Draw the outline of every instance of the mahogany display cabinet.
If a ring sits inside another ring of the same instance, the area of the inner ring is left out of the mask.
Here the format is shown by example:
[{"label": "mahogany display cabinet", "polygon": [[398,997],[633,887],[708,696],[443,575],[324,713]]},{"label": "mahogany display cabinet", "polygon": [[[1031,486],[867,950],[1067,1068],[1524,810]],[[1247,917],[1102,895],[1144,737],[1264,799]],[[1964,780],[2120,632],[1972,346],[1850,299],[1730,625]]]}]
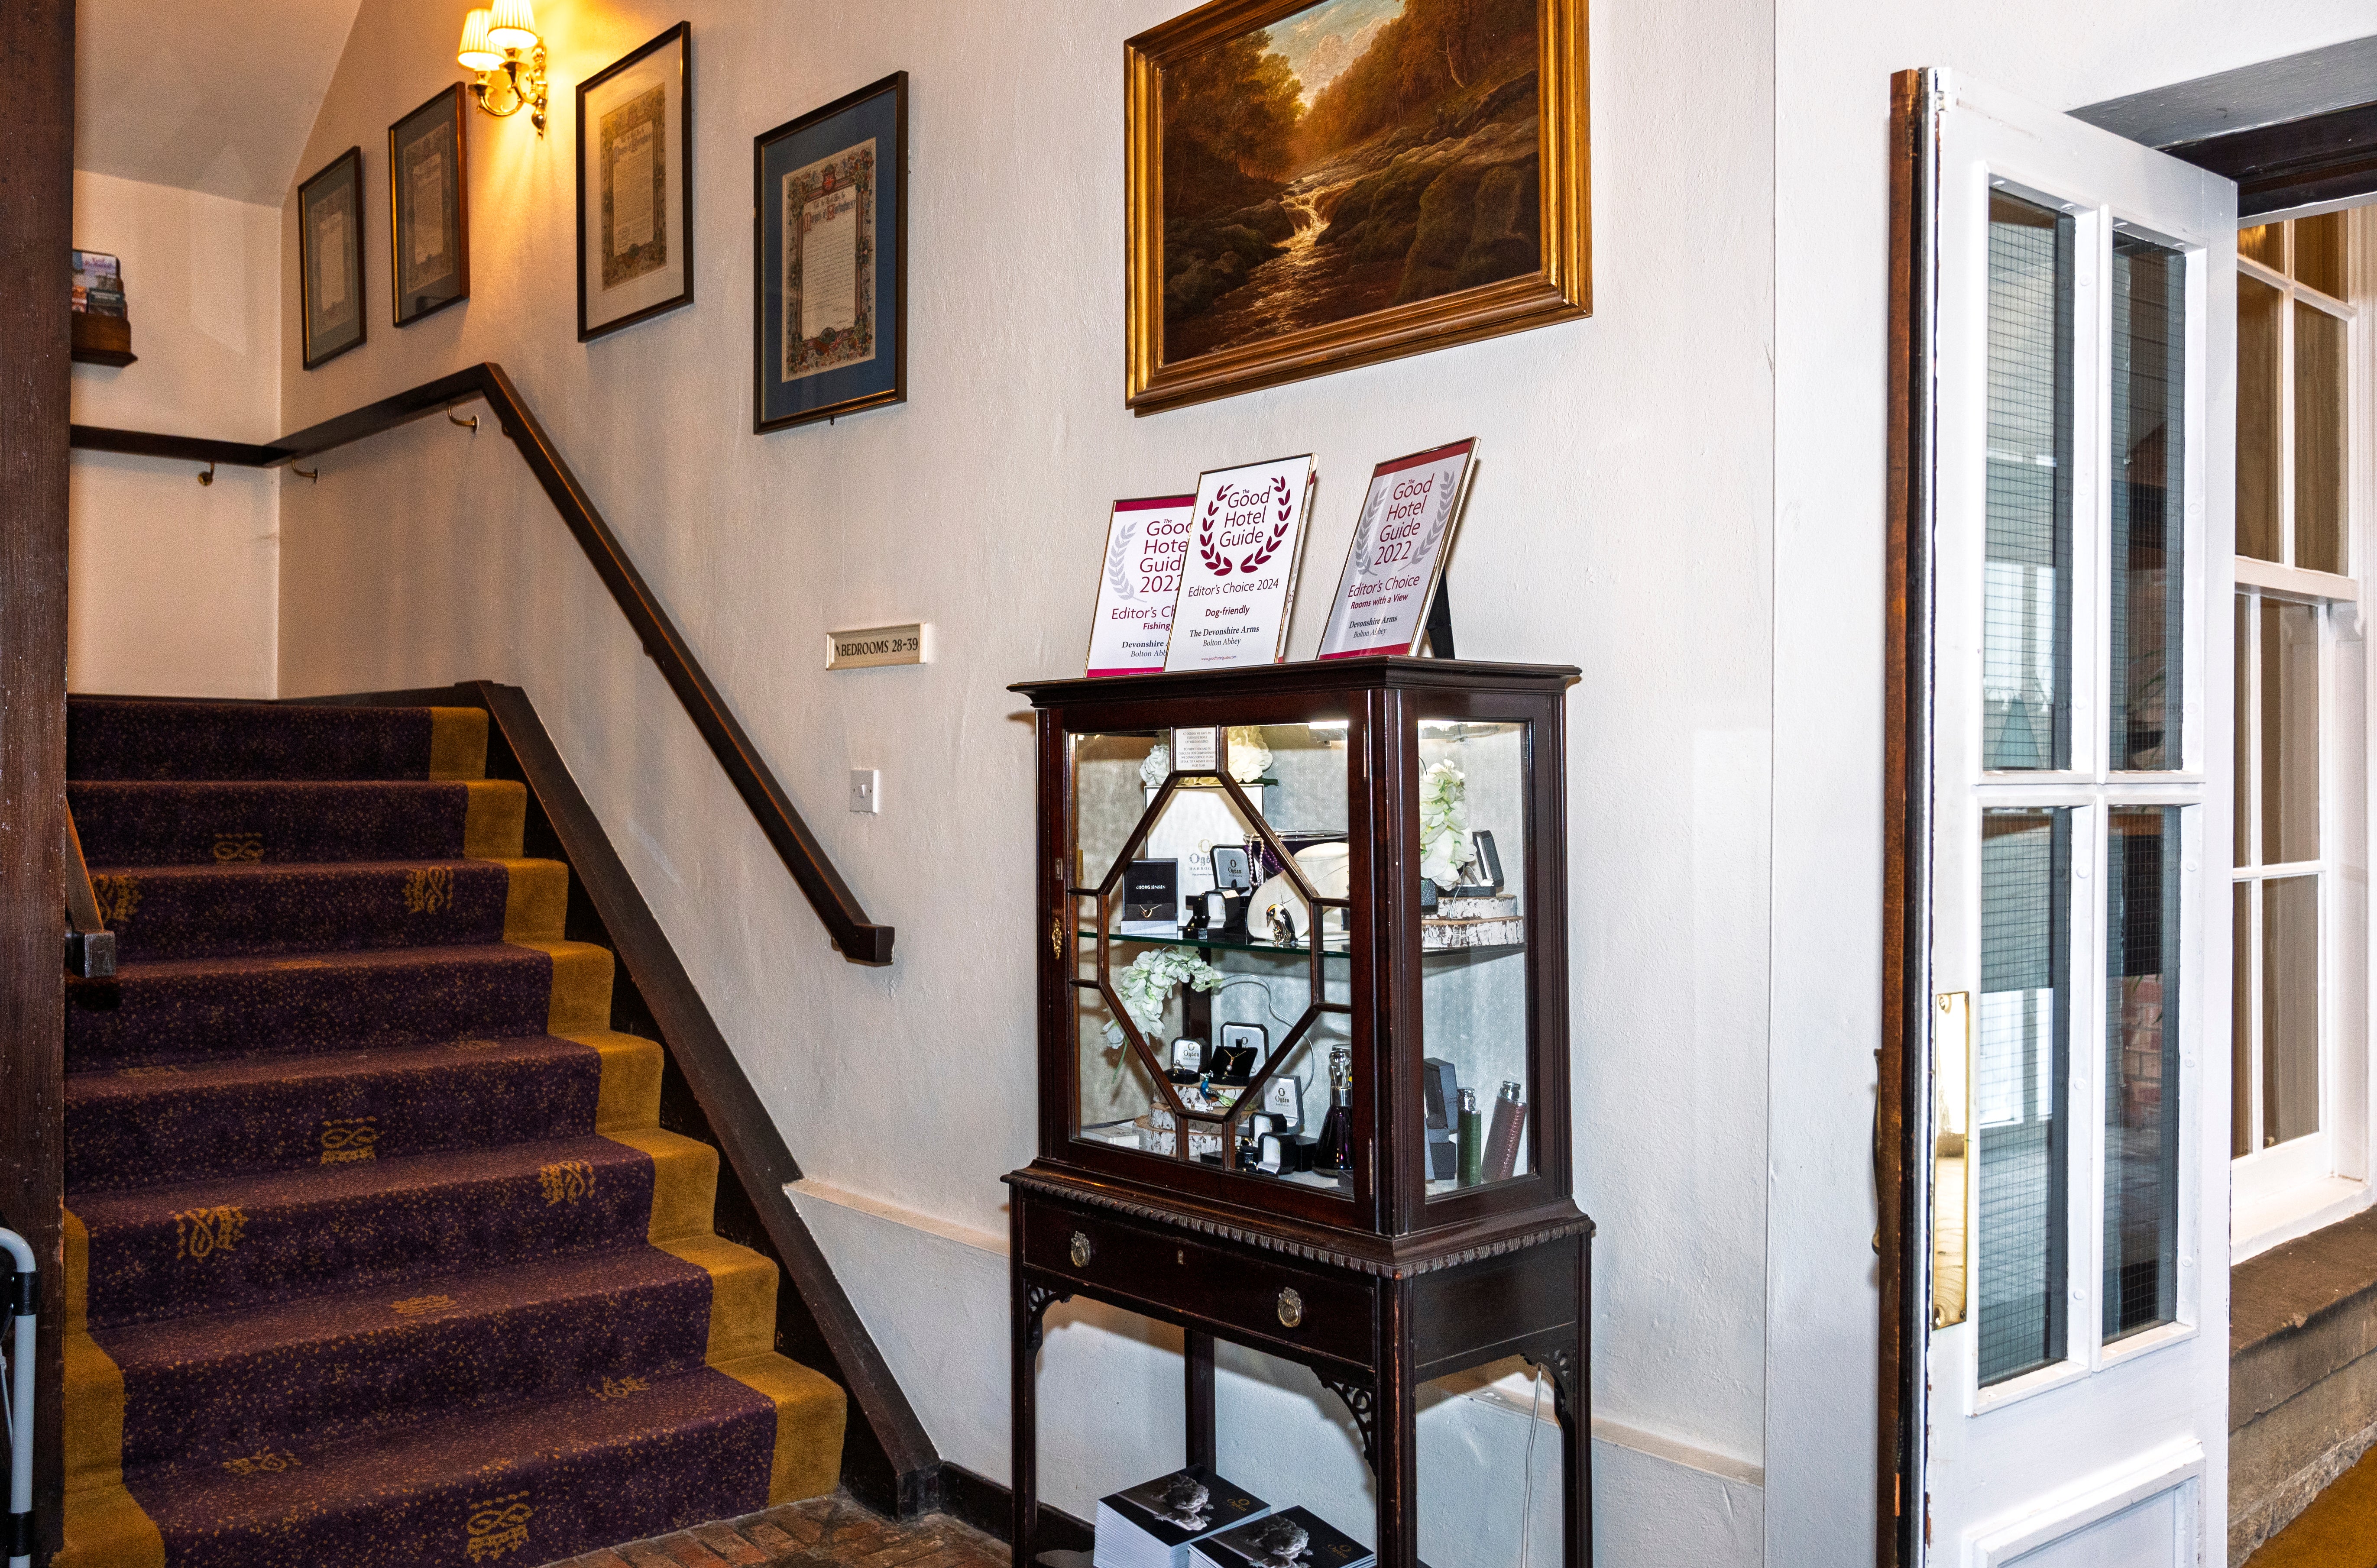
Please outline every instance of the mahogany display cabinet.
[{"label": "mahogany display cabinet", "polygon": [[[1019,1564],[1039,1548],[1034,1387],[1045,1313],[1080,1295],[1183,1329],[1188,1463],[1213,1463],[1213,1339],[1224,1338],[1308,1366],[1350,1408],[1375,1479],[1381,1568],[1414,1568],[1417,1562],[1416,1394],[1423,1382],[1517,1357],[1548,1374],[1563,1441],[1564,1562],[1589,1563],[1590,1221],[1571,1201],[1562,707],[1575,668],[1366,656],[1243,670],[1019,684],[1037,711],[1038,1144],[1034,1161],[1010,1175],[1014,1531]],[[1275,1498],[1332,1515],[1343,1499]]]}]

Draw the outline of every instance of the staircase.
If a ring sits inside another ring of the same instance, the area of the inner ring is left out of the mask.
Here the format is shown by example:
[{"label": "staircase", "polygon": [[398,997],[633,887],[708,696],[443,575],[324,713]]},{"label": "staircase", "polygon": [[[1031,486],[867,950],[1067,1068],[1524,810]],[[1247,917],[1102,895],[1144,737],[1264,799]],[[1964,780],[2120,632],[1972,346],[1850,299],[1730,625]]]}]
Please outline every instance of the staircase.
[{"label": "staircase", "polygon": [[121,963],[114,980],[70,980],[66,1028],[66,1568],[524,1568],[831,1491],[840,1470],[846,1396],[829,1379],[774,1353],[776,1265],[711,1233],[717,1152],[660,1129],[661,1046],[610,1030],[612,954],[563,937],[568,868],[522,857],[523,786],[485,778],[486,714],[474,708],[385,708],[74,699],[68,709],[68,798]]}]

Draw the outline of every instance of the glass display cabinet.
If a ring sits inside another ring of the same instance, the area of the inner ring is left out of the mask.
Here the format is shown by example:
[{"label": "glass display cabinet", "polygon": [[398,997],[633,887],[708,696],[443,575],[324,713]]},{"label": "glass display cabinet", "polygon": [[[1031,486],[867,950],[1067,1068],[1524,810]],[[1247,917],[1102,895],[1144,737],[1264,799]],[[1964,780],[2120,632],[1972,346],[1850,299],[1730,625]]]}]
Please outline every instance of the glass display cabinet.
[{"label": "glass display cabinet", "polygon": [[1186,1331],[1188,1462],[1212,1463],[1212,1344],[1215,1335],[1307,1363],[1348,1403],[1379,1482],[1379,1558],[1392,1568],[1416,1563],[1414,1403],[1419,1382],[1519,1355],[1549,1372],[1565,1442],[1568,1562],[1589,1562],[1586,1367],[1591,1224],[1571,1199],[1562,705],[1574,668],[1376,657],[1236,671],[1019,684],[1038,712],[1039,1139],[1034,1162],[1011,1175],[1015,1316],[1017,1544],[1039,1545],[1033,1389],[1043,1315],[1050,1303],[1081,1293],[1177,1324]]}]

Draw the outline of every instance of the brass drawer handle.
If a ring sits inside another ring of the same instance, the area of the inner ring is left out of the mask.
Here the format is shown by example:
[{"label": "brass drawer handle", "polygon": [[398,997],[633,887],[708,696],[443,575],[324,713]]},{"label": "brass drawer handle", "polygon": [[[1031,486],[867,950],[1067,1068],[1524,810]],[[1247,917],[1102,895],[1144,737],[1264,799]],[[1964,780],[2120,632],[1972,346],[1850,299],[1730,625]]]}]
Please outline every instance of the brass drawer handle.
[{"label": "brass drawer handle", "polygon": [[1284,1327],[1295,1328],[1301,1324],[1304,1315],[1304,1302],[1299,1293],[1294,1288],[1284,1288],[1279,1293],[1277,1300],[1277,1314],[1280,1322]]},{"label": "brass drawer handle", "polygon": [[1083,1231],[1076,1230],[1071,1234],[1069,1255],[1074,1267],[1079,1268],[1086,1267],[1093,1255],[1093,1247],[1089,1238]]}]

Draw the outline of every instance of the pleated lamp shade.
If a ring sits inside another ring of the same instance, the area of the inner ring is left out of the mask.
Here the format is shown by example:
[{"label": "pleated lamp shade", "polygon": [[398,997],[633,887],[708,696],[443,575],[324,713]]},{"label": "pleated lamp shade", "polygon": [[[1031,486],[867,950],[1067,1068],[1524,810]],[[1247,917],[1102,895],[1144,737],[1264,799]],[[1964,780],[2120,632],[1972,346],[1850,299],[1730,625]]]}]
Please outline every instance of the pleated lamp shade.
[{"label": "pleated lamp shade", "polygon": [[540,42],[532,14],[532,0],[495,0],[487,31],[487,41],[496,50],[526,53],[534,49]]},{"label": "pleated lamp shade", "polygon": [[467,15],[458,54],[458,62],[464,69],[475,72],[486,72],[499,67],[503,62],[502,53],[490,43],[490,10],[483,7],[471,10]]}]

